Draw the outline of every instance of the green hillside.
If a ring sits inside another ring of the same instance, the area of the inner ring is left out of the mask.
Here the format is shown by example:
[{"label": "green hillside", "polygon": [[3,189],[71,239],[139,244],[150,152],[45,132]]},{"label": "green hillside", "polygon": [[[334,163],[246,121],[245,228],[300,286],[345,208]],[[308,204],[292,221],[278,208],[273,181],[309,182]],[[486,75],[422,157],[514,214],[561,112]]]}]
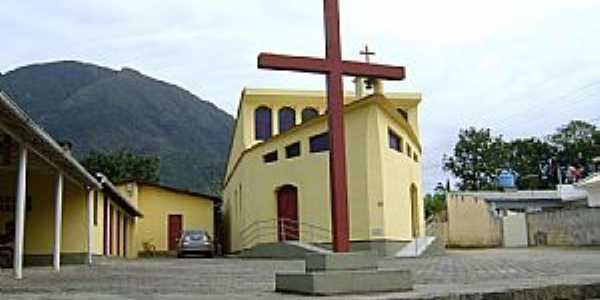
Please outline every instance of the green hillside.
[{"label": "green hillside", "polygon": [[0,76],[0,89],[12,96],[14,100],[54,137],[59,140],[69,140],[74,143],[74,154],[80,158],[91,150],[107,151],[125,148],[139,154],[158,154],[161,159],[161,183],[206,192],[209,184],[222,176],[233,124],[233,117],[210,103],[177,86],[154,79],[128,68],[118,71],[89,64],[69,61],[25,66]]}]

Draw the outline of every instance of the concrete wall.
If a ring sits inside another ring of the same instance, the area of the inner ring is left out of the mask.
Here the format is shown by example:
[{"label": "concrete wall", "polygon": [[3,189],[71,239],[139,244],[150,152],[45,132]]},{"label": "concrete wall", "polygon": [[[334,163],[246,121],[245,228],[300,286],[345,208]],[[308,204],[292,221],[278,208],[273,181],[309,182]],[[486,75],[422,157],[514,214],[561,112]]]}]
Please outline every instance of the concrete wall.
[{"label": "concrete wall", "polygon": [[490,210],[489,204],[485,201],[476,197],[456,194],[448,194],[448,247],[498,247],[501,243],[501,219],[493,214]]},{"label": "concrete wall", "polygon": [[521,213],[519,214],[513,214],[503,217],[502,221],[503,229],[502,234],[503,246],[508,248],[527,247],[528,245],[528,236],[526,218],[526,214]]},{"label": "concrete wall", "polygon": [[600,180],[596,179],[599,177],[596,177],[593,182],[584,185],[583,188],[587,193],[588,195],[587,203],[589,207],[599,207],[600,209]]},{"label": "concrete wall", "polygon": [[559,246],[595,246],[600,245],[600,208],[578,208],[574,209],[565,209],[554,211],[527,214],[528,234],[529,244],[532,246],[538,245]]},{"label": "concrete wall", "polygon": [[448,223],[446,222],[432,222],[427,224],[426,232],[426,236],[435,236],[444,248],[448,243]]},{"label": "concrete wall", "polygon": [[137,252],[143,251],[143,242],[150,241],[155,245],[157,251],[168,251],[168,215],[182,215],[183,220],[183,230],[206,230],[214,238],[214,216],[213,212],[214,208],[213,201],[209,199],[184,193],[180,193],[158,187],[140,184],[136,184],[137,198],[139,208],[145,216],[136,223],[136,233],[134,246]]},{"label": "concrete wall", "polygon": [[[275,114],[277,105],[288,103],[300,110],[303,105],[310,105],[322,110],[324,102],[323,95],[302,94],[291,97],[285,94],[262,98],[257,96],[243,102],[239,113],[244,116],[237,121],[245,123],[244,137],[245,151],[237,163],[231,165],[231,160],[239,150],[233,149],[230,158],[231,173],[226,177],[224,199],[228,251],[235,252],[251,246],[242,241],[242,231],[260,220],[273,220],[277,218],[276,192],[279,187],[290,184],[298,188],[299,222],[313,224],[330,231],[330,201],[328,161],[329,152],[309,153],[309,137],[326,132],[326,117],[315,119],[282,135],[278,135],[264,143],[253,142],[253,109],[272,100],[282,102],[271,104]],[[373,99],[346,107],[345,115],[349,188],[350,232],[352,241],[381,240],[411,240],[411,214],[410,187],[413,183],[417,187],[418,223],[420,233],[424,231],[420,150],[418,132],[395,111],[395,107],[387,107],[380,102],[391,103],[383,100]],[[387,131],[391,128],[402,137],[405,143],[409,143],[417,156],[408,157],[405,153],[398,153],[388,147]],[[330,242],[330,234],[314,236],[309,235],[309,226],[301,225],[300,232],[301,240],[312,242]],[[262,236],[252,242],[261,243],[277,241],[277,230],[273,223],[270,231],[261,230]],[[291,159],[285,159],[285,146],[299,141],[301,145],[301,156]],[[407,100],[404,104],[409,112],[409,120],[416,122],[416,104]],[[263,160],[263,154],[278,151],[279,161],[267,164]],[[294,102],[296,98],[305,101]]]}]

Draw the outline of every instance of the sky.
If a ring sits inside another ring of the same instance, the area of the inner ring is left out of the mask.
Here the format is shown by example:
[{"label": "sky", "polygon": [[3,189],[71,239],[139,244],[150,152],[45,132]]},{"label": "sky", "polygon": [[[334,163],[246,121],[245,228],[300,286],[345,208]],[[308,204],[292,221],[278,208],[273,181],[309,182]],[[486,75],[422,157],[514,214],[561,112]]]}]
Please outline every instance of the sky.
[{"label": "sky", "polygon": [[[360,60],[359,50],[367,44],[377,53],[373,62],[407,66],[407,80],[385,84],[387,91],[423,93],[423,101],[420,108],[420,131],[422,136],[424,180],[427,191],[450,176],[441,170],[443,155],[452,151],[460,129],[470,126],[491,128],[494,134],[503,134],[507,139],[530,136],[545,136],[574,118],[600,124],[600,0],[499,0],[410,1],[398,0],[340,0],[343,55],[345,59]],[[324,77],[316,75],[265,71],[256,69],[257,54],[261,52],[317,56],[324,56],[322,0],[142,0],[65,0],[43,1],[1,0],[3,15],[0,19],[0,72],[4,73],[23,65],[61,60],[78,60],[118,69],[129,67],[153,77],[179,85],[234,115],[243,87],[268,88],[324,89]]]}]

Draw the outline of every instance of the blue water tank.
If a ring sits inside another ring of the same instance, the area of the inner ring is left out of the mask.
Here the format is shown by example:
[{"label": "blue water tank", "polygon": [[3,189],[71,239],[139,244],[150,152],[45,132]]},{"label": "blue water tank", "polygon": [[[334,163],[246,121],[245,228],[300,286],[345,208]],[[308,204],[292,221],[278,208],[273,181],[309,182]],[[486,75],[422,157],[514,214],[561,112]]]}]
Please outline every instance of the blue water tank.
[{"label": "blue water tank", "polygon": [[509,170],[502,170],[498,178],[499,182],[499,185],[504,188],[514,188],[516,185],[516,175],[513,171]]}]

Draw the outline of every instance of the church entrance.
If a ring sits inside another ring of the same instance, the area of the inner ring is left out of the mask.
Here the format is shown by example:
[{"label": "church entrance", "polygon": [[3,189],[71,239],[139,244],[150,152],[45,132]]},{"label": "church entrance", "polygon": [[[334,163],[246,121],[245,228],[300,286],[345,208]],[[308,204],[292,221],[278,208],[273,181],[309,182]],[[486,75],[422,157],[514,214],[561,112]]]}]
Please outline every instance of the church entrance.
[{"label": "church entrance", "polygon": [[277,202],[278,224],[278,231],[279,241],[294,240],[299,240],[298,208],[297,201],[297,188],[291,185],[287,185],[280,188],[277,192]]},{"label": "church entrance", "polygon": [[415,238],[419,236],[419,213],[418,196],[418,192],[417,187],[413,184],[410,189],[411,211],[411,219],[412,237]]}]

